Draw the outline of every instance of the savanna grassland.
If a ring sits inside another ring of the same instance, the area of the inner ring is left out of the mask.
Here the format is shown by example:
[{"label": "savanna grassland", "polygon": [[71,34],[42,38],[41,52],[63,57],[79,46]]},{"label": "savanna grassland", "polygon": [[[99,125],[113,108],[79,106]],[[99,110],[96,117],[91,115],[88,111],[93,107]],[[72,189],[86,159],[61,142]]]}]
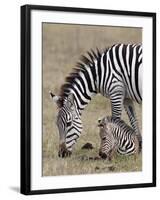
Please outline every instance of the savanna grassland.
[{"label": "savanna grassland", "polygon": [[[60,86],[65,82],[65,76],[69,74],[75,66],[81,55],[84,54],[91,49],[95,49],[97,47],[102,50],[116,43],[140,43],[142,40],[142,28],[111,27],[89,26],[74,25],[52,24],[43,23],[43,84],[42,88],[43,92],[43,167],[43,176],[66,175],[78,174],[115,172],[136,171],[142,170],[142,155],[134,156],[125,156],[115,155],[112,161],[102,160],[92,160],[88,157],[97,157],[100,142],[97,124],[97,119],[102,116],[111,115],[111,110],[110,101],[99,94],[91,101],[83,112],[82,116],[83,126],[83,131],[81,136],[76,144],[71,157],[63,159],[58,157],[58,153],[59,139],[58,130],[55,123],[56,121],[57,107],[51,100],[49,94],[49,90],[52,90],[55,94],[59,94]],[[140,105],[135,104],[140,130],[142,126],[142,110]],[[80,148],[87,142],[92,143],[94,148],[91,150],[85,150]],[[128,118],[123,110],[122,118],[128,123]]]}]

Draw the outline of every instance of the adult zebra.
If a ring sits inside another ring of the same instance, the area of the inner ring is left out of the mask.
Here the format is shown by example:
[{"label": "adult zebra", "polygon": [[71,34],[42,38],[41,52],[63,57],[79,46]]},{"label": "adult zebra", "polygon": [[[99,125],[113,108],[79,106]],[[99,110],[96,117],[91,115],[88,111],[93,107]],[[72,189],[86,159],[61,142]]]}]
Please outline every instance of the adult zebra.
[{"label": "adult zebra", "polygon": [[134,109],[133,102],[141,103],[142,99],[142,78],[141,80],[142,72],[142,45],[138,44],[117,44],[107,49],[101,54],[97,49],[97,54],[93,51],[88,52],[88,57],[82,55],[81,61],[77,65],[73,72],[66,78],[66,83],[61,87],[61,91],[59,96],[55,96],[51,91],[50,94],[53,100],[57,104],[59,109],[57,119],[57,124],[59,131],[60,140],[59,147],[59,156],[64,157],[71,154],[73,145],[75,144],[80,135],[82,130],[82,126],[81,115],[82,111],[90,101],[91,97],[99,93],[106,97],[110,98],[112,109],[112,117],[121,118],[121,115],[123,107],[124,106],[129,118],[131,125],[141,141],[141,135],[138,126]]}]

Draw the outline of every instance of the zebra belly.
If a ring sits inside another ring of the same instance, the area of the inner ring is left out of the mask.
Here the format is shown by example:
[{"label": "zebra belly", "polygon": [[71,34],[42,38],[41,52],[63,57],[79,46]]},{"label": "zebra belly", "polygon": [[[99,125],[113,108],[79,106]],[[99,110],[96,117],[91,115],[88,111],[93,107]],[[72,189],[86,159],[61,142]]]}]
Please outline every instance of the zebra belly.
[{"label": "zebra belly", "polygon": [[135,151],[133,150],[129,152],[126,150],[128,149],[118,148],[117,151],[119,154],[124,155],[131,155],[135,153]]}]

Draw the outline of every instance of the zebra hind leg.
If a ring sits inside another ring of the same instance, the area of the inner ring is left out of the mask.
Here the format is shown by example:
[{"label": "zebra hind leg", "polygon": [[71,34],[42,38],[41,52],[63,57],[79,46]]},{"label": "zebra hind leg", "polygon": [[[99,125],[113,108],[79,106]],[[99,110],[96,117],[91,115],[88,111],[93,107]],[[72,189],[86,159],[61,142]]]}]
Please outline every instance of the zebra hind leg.
[{"label": "zebra hind leg", "polygon": [[140,132],[138,122],[136,116],[134,105],[132,101],[133,100],[127,99],[125,99],[124,102],[124,106],[130,121],[131,125],[133,129],[136,133],[137,137],[139,141],[139,147],[141,150],[142,146],[142,136]]}]

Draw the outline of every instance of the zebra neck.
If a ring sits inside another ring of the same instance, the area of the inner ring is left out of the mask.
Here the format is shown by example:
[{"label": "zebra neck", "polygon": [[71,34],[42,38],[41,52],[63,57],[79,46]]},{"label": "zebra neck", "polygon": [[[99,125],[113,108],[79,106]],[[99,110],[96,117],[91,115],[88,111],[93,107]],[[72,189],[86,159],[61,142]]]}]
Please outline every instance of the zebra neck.
[{"label": "zebra neck", "polygon": [[72,89],[71,91],[74,95],[74,100],[75,100],[74,102],[76,107],[79,114],[81,115],[82,112],[85,108],[90,102],[92,99],[92,97],[96,95],[96,94],[97,93],[88,91],[87,94],[87,96],[85,92],[83,93],[79,93],[79,90]]},{"label": "zebra neck", "polygon": [[121,131],[121,127],[116,124],[112,124],[112,133],[115,139],[117,139],[118,135],[118,133],[122,132]]},{"label": "zebra neck", "polygon": [[80,114],[81,112],[81,111],[85,109],[85,108],[91,100],[93,96],[95,96],[97,93],[96,78],[94,73],[93,75],[93,69],[90,68],[92,67],[86,66],[85,65],[85,70],[79,72],[78,76],[76,76],[76,77],[72,83],[71,85],[70,83],[69,90],[72,94],[73,93],[76,106],[79,111]]},{"label": "zebra neck", "polygon": [[85,61],[82,63],[80,65],[77,69],[66,78],[67,83],[62,86],[62,96],[67,96],[71,92],[74,96],[75,104],[80,114],[82,112],[81,111],[85,109],[85,108],[91,100],[93,96],[94,96],[98,93],[100,93],[104,96],[106,96],[106,83],[107,79],[105,75],[105,74],[107,70],[108,66],[103,66],[105,65],[107,61],[107,57],[106,53],[101,53],[103,54],[100,54],[94,59],[86,64]]}]

